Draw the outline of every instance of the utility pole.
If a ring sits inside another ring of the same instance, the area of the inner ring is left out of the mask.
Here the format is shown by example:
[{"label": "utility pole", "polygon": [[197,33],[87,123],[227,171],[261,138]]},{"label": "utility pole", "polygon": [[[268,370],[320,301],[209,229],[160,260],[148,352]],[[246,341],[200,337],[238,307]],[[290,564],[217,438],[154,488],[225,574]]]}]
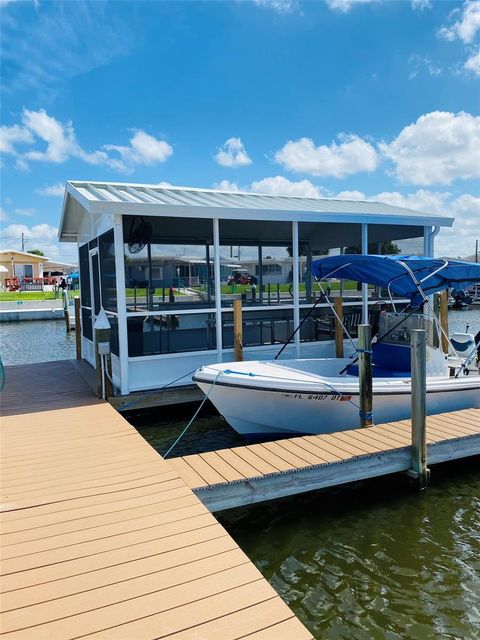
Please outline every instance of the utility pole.
[{"label": "utility pole", "polygon": [[22,231],[21,236],[21,251],[24,252],[25,248],[24,234]]},{"label": "utility pole", "polygon": [[477,238],[476,242],[475,257],[475,263],[478,263],[479,253],[479,247],[478,249],[479,242]]}]

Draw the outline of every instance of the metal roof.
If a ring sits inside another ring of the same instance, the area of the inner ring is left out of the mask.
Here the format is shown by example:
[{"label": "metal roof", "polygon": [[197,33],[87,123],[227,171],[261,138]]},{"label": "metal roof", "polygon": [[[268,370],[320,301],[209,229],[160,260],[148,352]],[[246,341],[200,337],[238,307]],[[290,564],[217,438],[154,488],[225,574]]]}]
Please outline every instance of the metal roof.
[{"label": "metal roof", "polygon": [[80,226],[79,214],[110,214],[114,213],[140,215],[261,220],[295,220],[305,222],[324,222],[440,226],[452,226],[453,218],[436,214],[421,212],[377,202],[277,195],[206,189],[128,183],[67,181],[59,235],[61,240],[77,240]]}]

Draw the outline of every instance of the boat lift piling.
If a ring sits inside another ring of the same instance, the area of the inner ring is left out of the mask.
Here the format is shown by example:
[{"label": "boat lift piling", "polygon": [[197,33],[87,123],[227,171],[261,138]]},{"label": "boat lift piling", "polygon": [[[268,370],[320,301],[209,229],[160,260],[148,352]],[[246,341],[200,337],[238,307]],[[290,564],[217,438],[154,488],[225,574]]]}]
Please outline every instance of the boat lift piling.
[{"label": "boat lift piling", "polygon": [[412,432],[411,465],[408,475],[413,478],[419,491],[423,490],[429,485],[430,471],[427,466],[426,423],[426,331],[417,329],[411,331],[411,410]]},{"label": "boat lift piling", "polygon": [[75,295],[74,302],[75,326],[76,350],[76,358],[81,360],[82,356],[82,347],[81,342],[82,338],[81,317],[81,310],[80,297]]},{"label": "boat lift piling", "polygon": [[359,396],[360,404],[359,412],[360,416],[360,427],[371,427],[373,423],[372,416],[373,400],[371,354],[371,328],[370,324],[359,324],[358,329],[359,385],[360,392]]},{"label": "boat lift piling", "polygon": [[234,337],[235,359],[237,361],[243,361],[243,335],[242,312],[242,303],[241,299],[237,299],[239,300],[234,300],[233,308],[234,330]]},{"label": "boat lift piling", "polygon": [[448,334],[448,291],[442,291],[439,295],[439,316],[440,324],[443,330],[441,338],[441,345],[443,353],[448,353],[448,342],[447,338]]},{"label": "boat lift piling", "polygon": [[66,328],[66,333],[68,334],[71,330],[71,326],[69,310],[69,305],[67,291],[64,289],[62,289],[62,293],[63,303],[64,313]]},{"label": "boat lift piling", "polygon": [[336,358],[344,358],[343,328],[343,302],[341,297],[334,297],[335,321],[335,342]]}]

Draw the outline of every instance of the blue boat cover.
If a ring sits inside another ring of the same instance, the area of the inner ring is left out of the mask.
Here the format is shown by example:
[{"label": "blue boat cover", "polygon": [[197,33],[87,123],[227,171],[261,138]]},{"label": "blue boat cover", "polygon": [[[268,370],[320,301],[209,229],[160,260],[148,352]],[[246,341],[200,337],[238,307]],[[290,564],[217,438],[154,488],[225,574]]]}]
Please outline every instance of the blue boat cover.
[{"label": "blue boat cover", "polygon": [[453,287],[461,289],[480,282],[480,263],[473,263],[462,261],[415,256],[346,254],[321,258],[313,262],[311,267],[313,275],[320,280],[331,278],[347,279],[378,286],[386,288],[390,287],[391,292],[401,296],[409,298],[414,305],[421,304],[423,298],[414,279],[418,282],[425,295],[429,295]]}]

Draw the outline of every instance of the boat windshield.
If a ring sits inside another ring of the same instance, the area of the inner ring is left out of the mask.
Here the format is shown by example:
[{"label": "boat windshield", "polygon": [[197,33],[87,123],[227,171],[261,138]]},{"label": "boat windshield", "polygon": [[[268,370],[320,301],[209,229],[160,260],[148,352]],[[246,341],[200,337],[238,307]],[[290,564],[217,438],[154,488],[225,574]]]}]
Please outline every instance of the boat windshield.
[{"label": "boat windshield", "polygon": [[427,345],[434,347],[438,345],[437,328],[432,318],[421,314],[413,314],[384,312],[380,314],[379,323],[379,330],[378,337],[386,336],[380,342],[392,344],[401,344],[410,345],[410,335],[412,330],[417,329],[426,330]]}]

